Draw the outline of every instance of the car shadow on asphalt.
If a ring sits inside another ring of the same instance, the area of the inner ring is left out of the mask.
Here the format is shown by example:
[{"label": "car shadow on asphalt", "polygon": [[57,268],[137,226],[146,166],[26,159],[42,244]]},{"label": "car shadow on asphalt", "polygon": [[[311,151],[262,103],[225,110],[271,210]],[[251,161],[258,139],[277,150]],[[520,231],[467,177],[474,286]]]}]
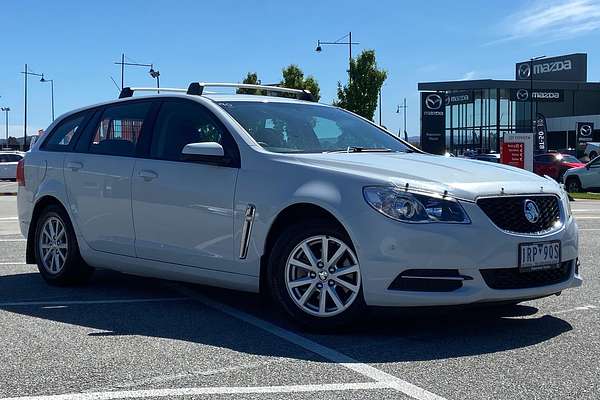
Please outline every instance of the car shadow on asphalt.
[{"label": "car shadow on asphalt", "polygon": [[[487,354],[537,345],[572,330],[572,326],[561,318],[541,313],[537,308],[526,305],[499,308],[431,309],[409,311],[396,309],[386,310],[378,309],[366,314],[354,324],[335,333],[321,334],[303,331],[284,318],[277,309],[261,296],[195,285],[186,285],[199,294],[210,298],[307,337],[341,352],[361,362],[374,363],[433,360]],[[181,296],[166,281],[130,276],[108,271],[98,271],[92,282],[82,287],[60,288],[47,286],[37,273],[29,273],[0,276],[0,309],[17,314],[35,317],[44,320],[91,328],[90,337],[138,335],[179,340],[220,347],[251,354],[323,361],[317,356],[274,337],[270,341],[264,331],[194,301],[174,301],[150,303],[118,303],[79,305],[60,308],[45,307],[38,305],[5,305],[14,302],[47,300],[60,301],[138,298],[165,298]]]}]

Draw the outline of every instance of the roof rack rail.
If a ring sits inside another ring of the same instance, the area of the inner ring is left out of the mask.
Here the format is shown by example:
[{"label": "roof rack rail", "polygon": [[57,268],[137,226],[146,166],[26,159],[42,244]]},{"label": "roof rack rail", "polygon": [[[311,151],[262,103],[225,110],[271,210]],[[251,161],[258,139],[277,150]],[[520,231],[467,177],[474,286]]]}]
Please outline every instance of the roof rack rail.
[{"label": "roof rack rail", "polygon": [[194,95],[202,95],[205,87],[224,87],[246,89],[254,89],[263,90],[267,92],[276,92],[294,94],[301,100],[316,102],[316,100],[310,91],[306,90],[286,88],[285,87],[262,85],[238,83],[201,82],[192,82],[187,89],[187,94]]},{"label": "roof rack rail", "polygon": [[172,92],[187,93],[187,89],[177,88],[166,88],[144,87],[124,87],[120,93],[119,98],[125,98],[132,97],[134,93],[138,91],[149,92]]}]

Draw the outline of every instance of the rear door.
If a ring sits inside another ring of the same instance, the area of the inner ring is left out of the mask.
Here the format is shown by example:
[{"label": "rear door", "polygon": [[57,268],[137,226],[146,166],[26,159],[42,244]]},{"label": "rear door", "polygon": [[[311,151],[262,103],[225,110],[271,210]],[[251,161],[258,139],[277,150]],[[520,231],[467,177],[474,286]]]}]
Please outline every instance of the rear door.
[{"label": "rear door", "polygon": [[[132,181],[133,213],[136,230],[135,248],[138,257],[189,266],[239,272],[232,266],[233,250],[233,208],[235,187],[239,163],[239,151],[231,136],[210,111],[195,101],[179,99],[170,99],[163,102],[159,110],[147,156],[136,161]],[[220,165],[182,160],[181,151],[186,144],[200,142],[218,142],[223,145],[226,159],[231,161]]]},{"label": "rear door", "polygon": [[151,101],[134,101],[111,105],[99,110],[77,144],[75,152],[67,153],[64,162],[64,171],[71,211],[84,239],[93,250],[135,257],[134,240],[135,236],[131,208],[131,178],[135,162],[136,148],[144,127],[146,118],[150,113],[152,105]]}]

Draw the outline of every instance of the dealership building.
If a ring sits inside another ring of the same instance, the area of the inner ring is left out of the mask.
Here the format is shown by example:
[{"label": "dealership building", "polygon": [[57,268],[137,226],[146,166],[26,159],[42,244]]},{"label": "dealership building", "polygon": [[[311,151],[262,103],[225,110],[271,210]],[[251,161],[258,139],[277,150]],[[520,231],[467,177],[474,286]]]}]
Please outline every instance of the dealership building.
[{"label": "dealership building", "polygon": [[568,55],[523,62],[515,64],[515,80],[497,80],[489,79],[418,83],[418,89],[421,93],[421,147],[428,152],[439,154],[449,151],[455,154],[462,154],[467,151],[487,152],[494,151],[499,152],[504,135],[508,133],[539,132],[540,150],[582,149],[587,141],[600,141],[600,82],[587,82],[587,54],[579,53]]}]

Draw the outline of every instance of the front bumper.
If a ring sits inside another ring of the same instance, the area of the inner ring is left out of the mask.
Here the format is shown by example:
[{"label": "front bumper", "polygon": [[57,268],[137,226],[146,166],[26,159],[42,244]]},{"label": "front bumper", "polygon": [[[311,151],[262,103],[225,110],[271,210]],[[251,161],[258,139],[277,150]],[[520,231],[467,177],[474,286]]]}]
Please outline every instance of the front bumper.
[{"label": "front bumper", "polygon": [[[463,207],[473,222],[467,225],[453,224],[407,224],[394,221],[371,210],[361,213],[355,226],[369,227],[368,230],[351,228],[351,233],[361,265],[364,299],[369,306],[399,306],[404,307],[419,306],[457,305],[484,302],[506,301],[544,297],[582,284],[581,277],[574,266],[578,256],[578,228],[573,218],[569,217],[561,229],[547,235],[521,235],[508,233],[497,228],[475,203],[463,203]],[[480,270],[518,268],[518,243],[561,240],[562,262],[572,262],[569,275],[559,283],[516,289],[492,289],[484,279]],[[463,281],[460,287],[451,291],[414,291],[389,289],[392,282],[404,271],[413,269],[442,270],[457,270],[459,275],[473,278]]]}]

